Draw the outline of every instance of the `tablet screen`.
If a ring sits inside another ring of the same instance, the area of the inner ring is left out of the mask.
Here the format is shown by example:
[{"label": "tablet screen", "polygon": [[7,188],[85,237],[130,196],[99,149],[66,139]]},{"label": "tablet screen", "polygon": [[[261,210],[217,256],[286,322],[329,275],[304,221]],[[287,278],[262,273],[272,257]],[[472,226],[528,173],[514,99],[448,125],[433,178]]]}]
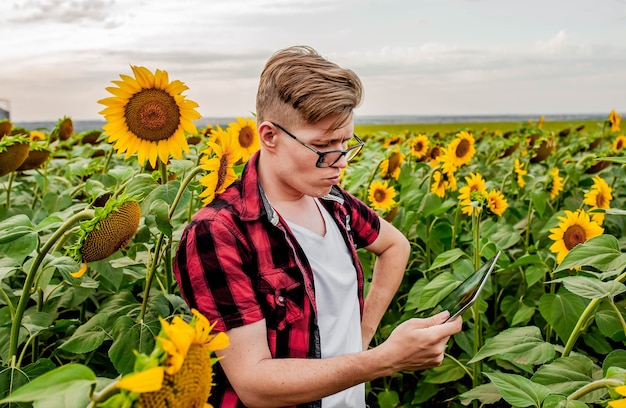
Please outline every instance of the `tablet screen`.
[{"label": "tablet screen", "polygon": [[432,309],[429,314],[434,315],[447,309],[450,313],[450,317],[446,320],[451,320],[455,318],[473,304],[478,297],[495,266],[501,252],[500,250],[491,259],[484,264],[474,273],[467,278],[449,294],[440,301],[439,304]]}]

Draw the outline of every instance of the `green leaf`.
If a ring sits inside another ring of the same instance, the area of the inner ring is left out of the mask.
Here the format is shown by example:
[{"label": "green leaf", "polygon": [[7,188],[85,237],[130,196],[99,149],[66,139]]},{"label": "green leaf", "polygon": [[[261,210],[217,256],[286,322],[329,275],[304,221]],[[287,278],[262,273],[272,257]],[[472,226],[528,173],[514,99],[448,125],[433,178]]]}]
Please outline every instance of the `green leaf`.
[{"label": "green leaf", "polygon": [[125,191],[128,196],[146,196],[152,191],[160,185],[160,184],[153,179],[150,174],[142,173],[144,174],[135,174],[130,181],[127,186]]},{"label": "green leaf", "polygon": [[583,402],[576,400],[569,400],[566,396],[560,395],[550,395],[543,401],[542,408],[589,408],[589,406]]},{"label": "green leaf", "polygon": [[525,304],[521,304],[518,309],[515,313],[511,322],[511,326],[515,326],[524,325],[528,323],[533,316],[535,312],[535,307],[529,306]]},{"label": "green leaf", "polygon": [[463,367],[449,357],[445,357],[441,365],[427,370],[423,373],[425,374],[424,381],[429,383],[440,384],[456,381],[462,378],[467,374]]},{"label": "green leaf", "polygon": [[483,384],[476,387],[459,395],[460,400],[463,405],[468,405],[474,400],[479,400],[483,404],[489,405],[490,404],[494,404],[502,399],[502,397],[496,386],[492,382],[487,384]]},{"label": "green leaf", "polygon": [[60,367],[46,373],[38,377],[14,391],[10,396],[0,400],[0,404],[11,402],[16,402],[35,401],[47,398],[52,398],[67,392],[71,392],[78,387],[85,384],[94,384],[96,380],[95,374],[89,367],[79,364],[72,363]]},{"label": "green leaf", "polygon": [[[591,266],[601,271],[607,271],[616,268],[615,261],[623,259],[618,240],[613,235],[603,234],[590,239],[583,243],[576,246],[570,250],[561,263],[555,270],[555,272],[563,270],[571,269],[586,265]],[[622,268],[625,266],[622,264]]]},{"label": "green leaf", "polygon": [[157,227],[159,231],[170,237],[172,233],[173,228],[168,214],[169,210],[169,206],[166,202],[161,199],[155,199],[151,204],[149,212],[149,215],[154,216]]},{"label": "green leaf", "polygon": [[418,309],[422,291],[425,286],[428,282],[428,279],[418,279],[413,285],[410,290],[407,297],[407,301],[405,305],[404,310],[411,311],[409,310],[414,310]]},{"label": "green leaf", "polygon": [[453,275],[449,272],[443,272],[435,277],[432,281],[428,282],[422,291],[419,304],[419,310],[425,310],[433,307],[462,282],[455,279]]},{"label": "green leaf", "polygon": [[612,298],[626,291],[626,285],[613,280],[605,282],[599,279],[585,276],[569,276],[554,281],[562,281],[566,289],[577,295],[587,299],[603,298],[605,297]]},{"label": "green leaf", "polygon": [[[532,378],[533,382],[544,385],[550,389],[553,394],[569,395],[580,388],[602,377],[602,371],[589,357],[579,355],[560,358],[549,364],[543,366],[539,368]],[[603,390],[603,392],[590,397],[593,399],[607,391]]]},{"label": "green leaf", "polygon": [[550,390],[546,387],[542,385],[534,383],[530,380],[519,375],[514,374],[498,373],[484,373],[497,388],[503,399],[515,407],[530,407],[528,406],[540,407],[543,400],[550,394]]},{"label": "green leaf", "polygon": [[392,408],[397,407],[400,401],[399,397],[397,392],[392,390],[385,390],[378,393],[377,397],[380,408]]},{"label": "green leaf", "polygon": [[450,265],[458,259],[466,255],[462,250],[458,248],[452,249],[439,254],[435,259],[432,264],[428,271],[434,270],[442,267]]},{"label": "green leaf", "polygon": [[438,212],[442,204],[441,198],[436,195],[432,193],[427,193],[424,197],[421,203],[420,208],[418,212],[422,214],[423,217],[427,217],[434,214],[434,213]]},{"label": "green leaf", "polygon": [[524,273],[525,278],[527,286],[530,287],[541,280],[545,276],[549,269],[545,265],[541,264],[537,264],[535,265],[531,265],[525,268]]},{"label": "green leaf", "polygon": [[594,316],[596,324],[601,333],[607,337],[611,338],[614,341],[622,341],[626,340],[623,326],[615,311],[611,309],[612,310],[599,310]]},{"label": "green leaf", "polygon": [[534,326],[526,326],[528,327],[512,328],[506,329],[495,336],[486,340],[484,345],[474,357],[469,362],[470,364],[492,356],[496,356],[502,359],[522,364],[542,364],[554,358],[555,352],[553,345],[544,341],[538,328]]},{"label": "green leaf", "polygon": [[542,316],[555,330],[561,341],[566,342],[585,308],[588,302],[580,297],[563,289],[556,294],[551,294],[547,293],[541,296],[539,303],[539,310]]},{"label": "green leaf", "polygon": [[609,353],[605,358],[602,365],[603,374],[606,376],[610,367],[618,367],[626,370],[626,350],[621,349],[617,349]]},{"label": "green leaf", "polygon": [[87,353],[96,349],[103,343],[106,337],[106,327],[108,316],[106,313],[100,313],[95,315],[84,324],[78,328],[70,338],[58,348],[72,353],[79,354]]},{"label": "green leaf", "polygon": [[548,200],[549,201],[547,192],[543,190],[537,190],[539,191],[534,191],[530,193],[532,203],[535,210],[536,210],[540,217],[543,217]]}]

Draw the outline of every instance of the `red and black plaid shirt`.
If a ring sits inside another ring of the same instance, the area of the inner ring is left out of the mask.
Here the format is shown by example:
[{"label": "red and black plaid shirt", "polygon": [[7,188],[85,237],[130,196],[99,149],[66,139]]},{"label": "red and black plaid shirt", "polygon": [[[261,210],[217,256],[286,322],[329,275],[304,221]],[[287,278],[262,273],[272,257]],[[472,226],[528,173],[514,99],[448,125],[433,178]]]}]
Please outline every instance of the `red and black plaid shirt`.
[{"label": "red and black plaid shirt", "polygon": [[[315,303],[313,273],[305,254],[284,220],[272,209],[259,184],[256,166],[259,152],[248,161],[241,178],[209,205],[199,210],[183,233],[174,264],[174,271],[182,294],[189,305],[204,314],[211,323],[216,322],[215,331],[225,331],[265,319],[269,349],[273,358],[320,358],[321,353]],[[359,303],[363,312],[363,271],[355,249],[371,244],[377,238],[380,226],[378,215],[363,203],[339,187],[333,187],[332,192],[320,200],[335,220],[351,253],[357,273]],[[244,407],[217,364],[210,403],[216,407]],[[319,400],[302,406],[312,407],[321,405]]]}]

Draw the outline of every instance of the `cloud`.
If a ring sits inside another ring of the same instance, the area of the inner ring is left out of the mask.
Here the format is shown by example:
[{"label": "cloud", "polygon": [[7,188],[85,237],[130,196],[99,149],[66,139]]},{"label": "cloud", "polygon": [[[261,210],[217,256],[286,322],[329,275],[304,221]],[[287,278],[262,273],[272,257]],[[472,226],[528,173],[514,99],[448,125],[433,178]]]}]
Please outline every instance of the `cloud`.
[{"label": "cloud", "polygon": [[25,2],[14,2],[13,7],[14,16],[9,18],[9,22],[18,23],[41,23],[48,22],[62,24],[73,24],[86,22],[102,24],[108,27],[114,27],[119,25],[114,16],[110,16],[110,11],[115,4],[115,0],[29,0]]}]

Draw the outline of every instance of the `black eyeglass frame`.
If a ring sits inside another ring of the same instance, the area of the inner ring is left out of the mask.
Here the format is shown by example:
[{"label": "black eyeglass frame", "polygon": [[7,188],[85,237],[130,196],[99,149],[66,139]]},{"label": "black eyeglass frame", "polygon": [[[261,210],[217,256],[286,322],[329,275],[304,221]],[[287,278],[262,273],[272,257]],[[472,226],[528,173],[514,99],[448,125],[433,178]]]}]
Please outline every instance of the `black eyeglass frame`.
[{"label": "black eyeglass frame", "polygon": [[[352,146],[345,150],[331,150],[323,152],[302,141],[279,124],[274,122],[270,122],[300,144],[314,152],[319,156],[315,167],[322,168],[326,168],[331,167],[337,163],[345,155],[347,163],[348,162],[355,158],[363,147],[365,143],[359,136],[353,133],[353,136],[356,140],[358,144]],[[341,153],[334,162],[327,164],[324,161],[326,154]]]}]

